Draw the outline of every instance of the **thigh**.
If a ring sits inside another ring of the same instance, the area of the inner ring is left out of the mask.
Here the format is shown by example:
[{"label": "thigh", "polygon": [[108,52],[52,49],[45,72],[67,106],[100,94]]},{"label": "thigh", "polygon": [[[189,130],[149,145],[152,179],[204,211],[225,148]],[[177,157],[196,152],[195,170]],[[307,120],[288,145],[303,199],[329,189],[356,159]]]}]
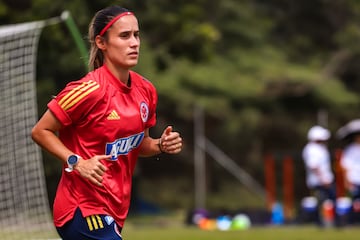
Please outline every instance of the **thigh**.
[{"label": "thigh", "polygon": [[115,222],[111,216],[103,215],[94,215],[86,217],[82,216],[80,209],[77,209],[73,219],[65,224],[65,225],[56,229],[63,240],[71,240],[75,239],[88,240],[122,240],[121,233],[121,228],[117,226]]}]

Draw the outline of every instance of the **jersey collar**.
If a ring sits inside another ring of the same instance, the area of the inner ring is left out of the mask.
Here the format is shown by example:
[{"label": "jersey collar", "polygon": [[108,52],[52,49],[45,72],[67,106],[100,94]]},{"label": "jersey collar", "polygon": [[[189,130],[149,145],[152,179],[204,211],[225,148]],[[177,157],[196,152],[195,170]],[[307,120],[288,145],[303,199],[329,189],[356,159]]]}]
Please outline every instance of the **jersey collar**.
[{"label": "jersey collar", "polygon": [[[132,82],[130,87],[126,85],[112,74],[112,73],[105,64],[102,67],[103,70],[106,77],[111,83],[113,85],[121,91],[126,93],[131,91],[131,87],[133,84],[133,82]],[[133,81],[132,72],[133,71],[129,71],[131,81]]]}]

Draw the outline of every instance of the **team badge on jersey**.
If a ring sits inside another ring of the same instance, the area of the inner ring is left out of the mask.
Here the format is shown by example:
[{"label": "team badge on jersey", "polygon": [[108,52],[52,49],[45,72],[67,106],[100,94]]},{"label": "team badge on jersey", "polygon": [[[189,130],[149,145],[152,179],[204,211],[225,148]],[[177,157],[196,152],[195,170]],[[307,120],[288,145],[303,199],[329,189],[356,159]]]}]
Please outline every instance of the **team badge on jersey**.
[{"label": "team badge on jersey", "polygon": [[145,102],[141,102],[140,107],[140,114],[143,122],[147,122],[149,114],[149,110],[148,106]]}]

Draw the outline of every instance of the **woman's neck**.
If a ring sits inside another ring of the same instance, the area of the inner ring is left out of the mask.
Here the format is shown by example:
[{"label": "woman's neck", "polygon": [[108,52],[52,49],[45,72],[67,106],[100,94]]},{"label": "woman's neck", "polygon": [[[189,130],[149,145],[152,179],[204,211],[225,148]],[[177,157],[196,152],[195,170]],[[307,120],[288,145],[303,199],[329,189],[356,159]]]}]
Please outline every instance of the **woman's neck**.
[{"label": "woman's neck", "polygon": [[128,86],[129,84],[129,69],[125,69],[120,67],[114,66],[113,64],[105,63],[105,64],[109,70],[118,80],[122,82],[126,85]]}]

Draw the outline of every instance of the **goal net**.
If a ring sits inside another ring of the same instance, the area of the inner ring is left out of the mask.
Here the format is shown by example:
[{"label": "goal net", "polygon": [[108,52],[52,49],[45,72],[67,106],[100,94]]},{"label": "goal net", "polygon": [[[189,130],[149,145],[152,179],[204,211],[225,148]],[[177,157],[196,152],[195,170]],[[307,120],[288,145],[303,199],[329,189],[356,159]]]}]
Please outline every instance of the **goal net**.
[{"label": "goal net", "polygon": [[46,24],[45,20],[28,23],[0,26],[0,146],[0,239],[47,239],[56,236],[56,231],[53,227],[47,194],[43,168],[41,151],[31,139],[31,129],[37,120],[37,109],[35,75],[37,46],[40,34]]}]

